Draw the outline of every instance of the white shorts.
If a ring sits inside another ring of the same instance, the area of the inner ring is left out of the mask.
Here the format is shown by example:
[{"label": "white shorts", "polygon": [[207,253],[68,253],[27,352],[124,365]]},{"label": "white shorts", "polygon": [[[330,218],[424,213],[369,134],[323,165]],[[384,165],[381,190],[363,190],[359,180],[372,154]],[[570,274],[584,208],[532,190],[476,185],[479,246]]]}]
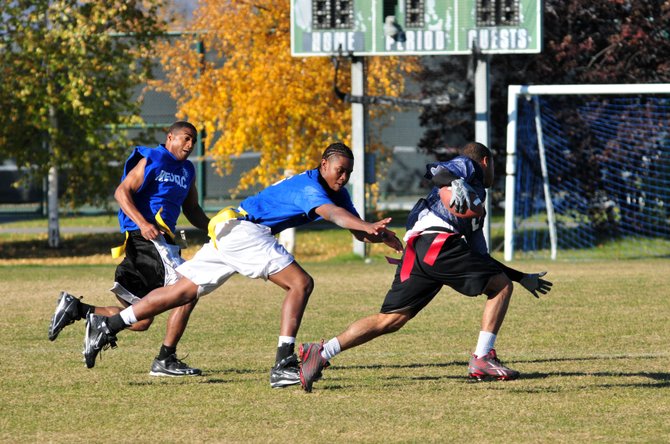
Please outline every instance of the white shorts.
[{"label": "white shorts", "polygon": [[186,261],[180,256],[180,247],[177,245],[167,243],[163,235],[159,234],[157,238],[151,241],[156,248],[163,262],[165,270],[165,286],[175,284],[179,278],[176,271],[177,267]]},{"label": "white shorts", "polygon": [[199,296],[210,293],[221,285],[236,273],[252,278],[262,278],[267,280],[269,276],[279,272],[294,262],[294,257],[289,253],[285,249],[272,234],[270,228],[247,221],[234,219],[217,224],[215,229],[216,237],[216,248],[211,240],[206,244],[189,260],[176,268],[177,272],[199,286],[198,292]]}]

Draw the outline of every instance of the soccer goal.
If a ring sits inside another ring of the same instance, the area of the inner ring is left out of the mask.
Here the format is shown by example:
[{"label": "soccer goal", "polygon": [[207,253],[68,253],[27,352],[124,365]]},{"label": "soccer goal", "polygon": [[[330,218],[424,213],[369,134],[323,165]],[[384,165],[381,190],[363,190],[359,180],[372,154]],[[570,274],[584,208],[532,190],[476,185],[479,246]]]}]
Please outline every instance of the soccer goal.
[{"label": "soccer goal", "polygon": [[504,258],[508,261],[525,255],[555,258],[627,257],[670,256],[670,84],[562,85],[509,86],[507,139]]}]

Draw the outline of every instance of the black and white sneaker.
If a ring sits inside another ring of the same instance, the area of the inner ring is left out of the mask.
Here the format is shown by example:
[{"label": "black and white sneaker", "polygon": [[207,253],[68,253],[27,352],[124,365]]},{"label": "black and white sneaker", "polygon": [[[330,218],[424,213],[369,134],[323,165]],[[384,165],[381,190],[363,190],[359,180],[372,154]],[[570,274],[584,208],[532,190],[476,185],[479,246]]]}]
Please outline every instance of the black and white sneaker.
[{"label": "black and white sneaker", "polygon": [[196,368],[192,368],[177,358],[175,354],[171,354],[167,358],[160,360],[157,358],[153,361],[150,373],[151,376],[164,376],[173,377],[194,376],[198,376],[202,374],[201,370]]},{"label": "black and white sneaker", "polygon": [[279,388],[298,384],[300,383],[299,370],[299,363],[296,355],[292,353],[292,355],[276,363],[271,370],[270,375],[270,385],[274,388]]},{"label": "black and white sneaker", "polygon": [[87,368],[94,368],[96,357],[101,350],[111,347],[116,348],[117,337],[112,334],[107,324],[107,317],[90,313],[86,320],[86,329],[84,341],[84,348],[83,352]]},{"label": "black and white sneaker", "polygon": [[49,341],[54,341],[65,326],[69,325],[80,319],[79,310],[80,299],[64,291],[61,291],[55,311],[51,319],[48,335]]}]

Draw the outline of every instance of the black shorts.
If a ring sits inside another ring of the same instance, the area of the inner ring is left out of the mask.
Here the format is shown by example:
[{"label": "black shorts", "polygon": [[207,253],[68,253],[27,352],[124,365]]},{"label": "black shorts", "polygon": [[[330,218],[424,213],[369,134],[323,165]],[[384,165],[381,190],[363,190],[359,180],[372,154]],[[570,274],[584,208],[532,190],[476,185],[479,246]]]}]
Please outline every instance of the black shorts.
[{"label": "black shorts", "polygon": [[[128,231],[129,235],[126,244],[125,259],[117,266],[115,274],[115,281],[122,285],[126,289],[138,297],[142,298],[151,291],[165,285],[165,269],[163,261],[154,244],[142,237],[140,230]],[[169,237],[165,236],[167,242],[172,243]]]},{"label": "black shorts", "polygon": [[[475,296],[482,294],[491,277],[504,272],[492,258],[474,252],[460,235],[453,234],[446,239],[442,246],[432,244],[440,233],[433,232],[417,236],[413,244],[415,256],[412,260],[412,253],[408,255],[409,245],[405,249],[401,262],[398,266],[392,286],[386,296],[381,308],[381,313],[391,313],[409,309],[414,316],[427,305],[441,289],[443,285],[447,285],[462,294],[468,296]],[[406,259],[412,261],[411,270],[404,282],[401,277],[404,264],[407,273],[410,264],[405,265]],[[430,250],[434,262],[430,265],[431,260],[425,261]]]}]

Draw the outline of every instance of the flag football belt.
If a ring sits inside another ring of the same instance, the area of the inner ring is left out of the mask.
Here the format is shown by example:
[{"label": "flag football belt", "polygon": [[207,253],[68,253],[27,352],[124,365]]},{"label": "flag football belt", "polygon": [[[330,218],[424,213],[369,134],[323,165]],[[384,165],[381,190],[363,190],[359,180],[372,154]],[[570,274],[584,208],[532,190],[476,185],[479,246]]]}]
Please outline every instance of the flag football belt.
[{"label": "flag football belt", "polygon": [[405,254],[402,265],[400,276],[401,282],[406,281],[409,277],[413,268],[416,257],[416,251],[414,247],[414,244],[417,238],[422,235],[437,233],[423,259],[423,262],[430,266],[433,266],[444,244],[448,238],[455,235],[455,233],[441,230],[427,230],[418,234],[412,235],[407,241]]},{"label": "flag football belt", "polygon": [[[174,242],[176,238],[175,234],[171,230],[164,221],[161,215],[163,208],[162,206],[158,211],[155,216],[155,220],[158,226],[164,234],[165,234]],[[118,258],[125,254],[127,242],[129,236],[129,232],[127,230],[125,233],[125,239],[123,244],[119,246],[111,248],[111,254],[113,258]]]},{"label": "flag football belt", "polygon": [[210,219],[208,226],[208,234],[215,247],[217,247],[216,236],[215,229],[217,224],[231,220],[247,220],[248,213],[241,208],[236,208],[231,206],[221,209],[215,216]]}]

